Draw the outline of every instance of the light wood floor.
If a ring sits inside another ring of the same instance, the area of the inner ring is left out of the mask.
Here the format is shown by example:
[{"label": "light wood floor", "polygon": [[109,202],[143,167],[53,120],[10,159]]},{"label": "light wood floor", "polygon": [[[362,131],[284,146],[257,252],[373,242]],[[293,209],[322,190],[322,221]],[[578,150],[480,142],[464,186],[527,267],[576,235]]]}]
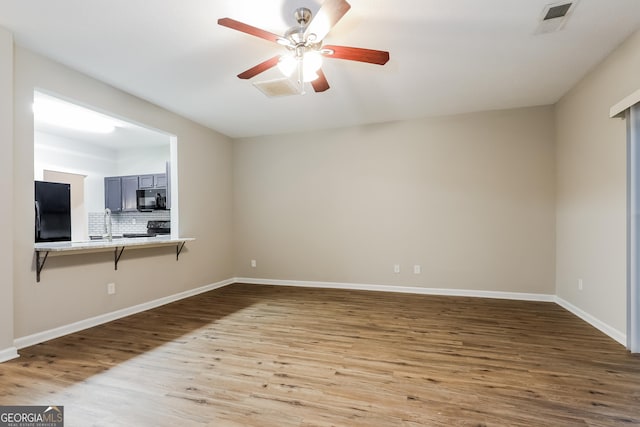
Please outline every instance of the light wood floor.
[{"label": "light wood floor", "polygon": [[66,427],[83,426],[350,426],[604,426],[640,424],[640,358],[629,355],[623,347],[553,303],[545,303],[336,290],[246,285],[238,284],[22,350],[20,358],[0,365],[0,404],[64,405]]}]

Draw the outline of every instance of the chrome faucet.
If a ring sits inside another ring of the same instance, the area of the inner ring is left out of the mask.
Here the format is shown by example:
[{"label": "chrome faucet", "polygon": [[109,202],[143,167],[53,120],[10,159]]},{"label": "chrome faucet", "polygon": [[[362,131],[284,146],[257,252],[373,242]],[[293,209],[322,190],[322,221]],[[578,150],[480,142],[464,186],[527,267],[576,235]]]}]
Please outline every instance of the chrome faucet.
[{"label": "chrome faucet", "polygon": [[112,233],[112,225],[111,210],[107,207],[104,212],[104,218],[103,216],[104,224],[104,233],[103,237],[108,239],[109,242],[111,242],[113,238]]}]

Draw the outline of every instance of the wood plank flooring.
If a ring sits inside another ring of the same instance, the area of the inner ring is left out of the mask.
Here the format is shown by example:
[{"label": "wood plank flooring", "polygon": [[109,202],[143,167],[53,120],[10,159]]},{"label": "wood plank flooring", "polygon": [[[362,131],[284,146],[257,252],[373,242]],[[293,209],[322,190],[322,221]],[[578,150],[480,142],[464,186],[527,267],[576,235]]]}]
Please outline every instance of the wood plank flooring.
[{"label": "wood plank flooring", "polygon": [[237,284],[22,350],[20,358],[0,365],[0,404],[65,405],[65,426],[245,426],[276,427],[299,426],[607,426],[640,425],[640,358],[631,355],[620,345],[553,303],[547,303]]}]

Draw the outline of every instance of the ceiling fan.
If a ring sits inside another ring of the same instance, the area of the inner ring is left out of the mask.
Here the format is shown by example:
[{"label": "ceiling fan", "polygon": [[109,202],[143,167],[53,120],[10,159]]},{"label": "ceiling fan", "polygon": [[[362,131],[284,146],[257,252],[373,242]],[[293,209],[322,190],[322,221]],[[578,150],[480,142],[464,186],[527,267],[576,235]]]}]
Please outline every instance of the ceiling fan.
[{"label": "ceiling fan", "polygon": [[[249,79],[276,66],[288,77],[255,84],[254,85],[270,96],[304,94],[304,83],[310,82],[315,92],[324,92],[330,87],[321,67],[323,57],[356,61],[374,64],[383,65],[389,60],[389,52],[362,48],[331,45],[323,45],[323,40],[336,23],[342,18],[351,7],[346,0],[325,0],[312,20],[312,12],[307,8],[302,7],[295,10],[294,15],[298,25],[292,27],[281,36],[229,18],[220,18],[217,24],[279,44],[287,49],[286,53],[272,57],[239,74],[239,79]],[[295,77],[295,83],[292,82],[291,76]]]}]

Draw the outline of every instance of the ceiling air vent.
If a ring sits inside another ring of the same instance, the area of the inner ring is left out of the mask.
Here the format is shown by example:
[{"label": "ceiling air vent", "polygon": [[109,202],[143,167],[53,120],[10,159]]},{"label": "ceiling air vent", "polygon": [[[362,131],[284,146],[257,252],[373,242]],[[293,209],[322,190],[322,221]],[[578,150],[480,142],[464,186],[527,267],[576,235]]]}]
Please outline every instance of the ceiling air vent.
[{"label": "ceiling air vent", "polygon": [[558,31],[563,28],[574,9],[578,1],[579,0],[568,1],[564,1],[555,3],[545,6],[540,17],[540,22],[535,32],[536,34],[540,34]]},{"label": "ceiling air vent", "polygon": [[300,94],[300,90],[295,83],[288,78],[280,78],[278,79],[252,83],[254,86],[261,91],[268,97],[273,97],[293,95]]},{"label": "ceiling air vent", "polygon": [[559,18],[566,16],[573,3],[564,4],[553,6],[546,8],[546,13],[542,21]]}]

